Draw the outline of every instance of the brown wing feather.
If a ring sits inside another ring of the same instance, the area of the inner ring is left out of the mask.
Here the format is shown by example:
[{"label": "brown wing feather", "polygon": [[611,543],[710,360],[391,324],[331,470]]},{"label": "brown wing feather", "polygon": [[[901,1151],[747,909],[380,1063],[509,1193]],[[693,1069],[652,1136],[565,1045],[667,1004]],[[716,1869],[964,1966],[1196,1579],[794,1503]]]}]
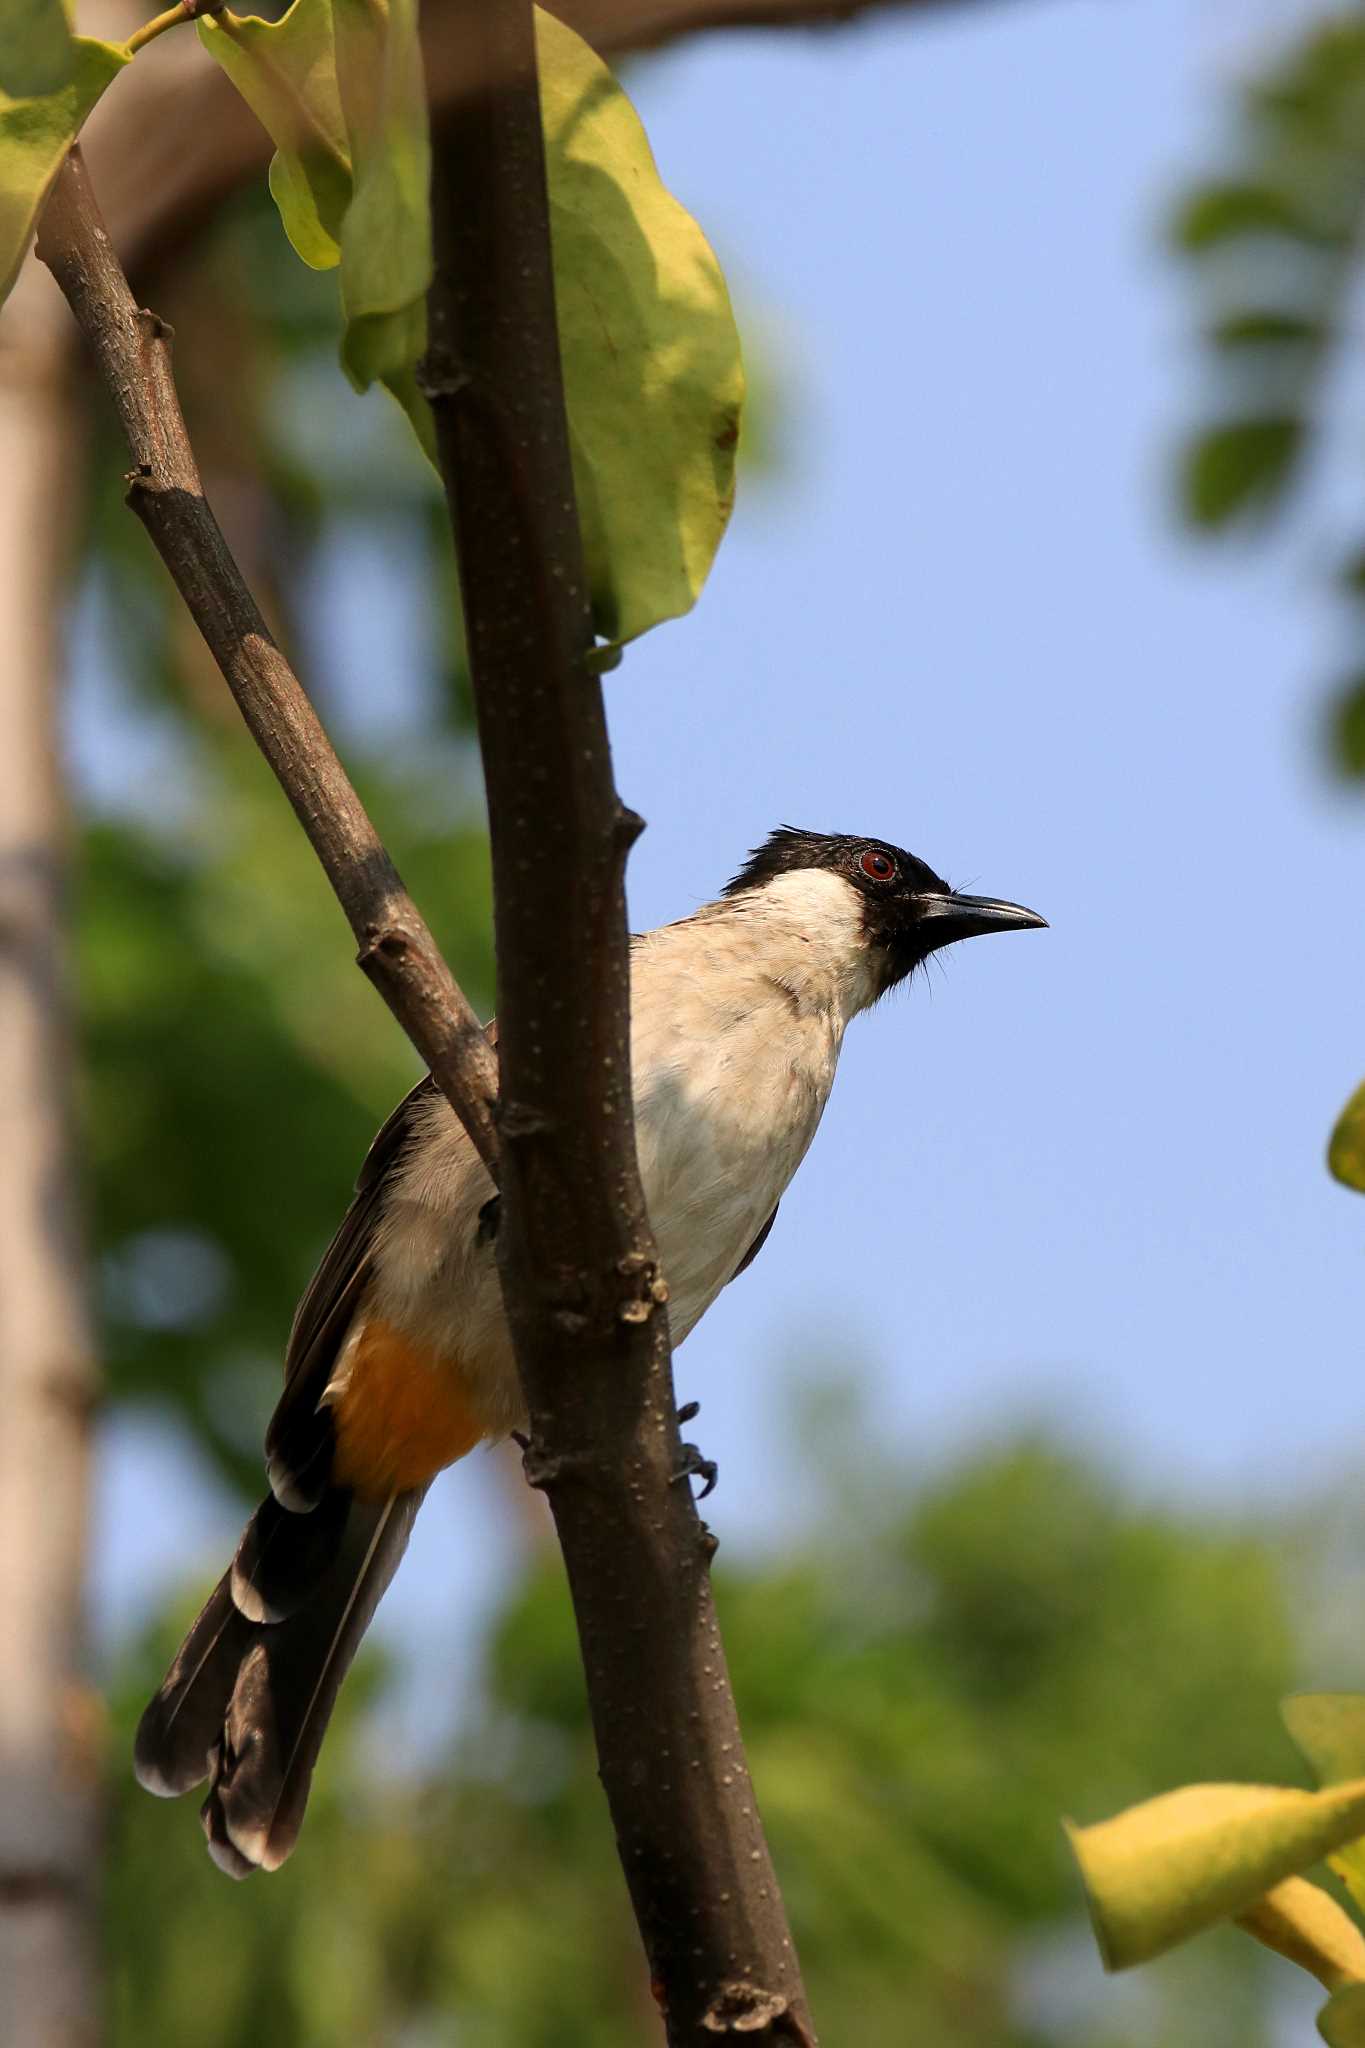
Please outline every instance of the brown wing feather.
[{"label": "brown wing feather", "polygon": [[[371,1274],[371,1248],[391,1177],[412,1136],[417,1111],[439,1091],[429,1074],[396,1107],[373,1140],[357,1179],[355,1195],[297,1308],[286,1352],[284,1389],[267,1431],[265,1449],[272,1489],[285,1507],[299,1511],[313,1508],[326,1492],[335,1447],[331,1411],[318,1405]],[[485,1027],[490,1042],[496,1044],[496,1024]]]}]

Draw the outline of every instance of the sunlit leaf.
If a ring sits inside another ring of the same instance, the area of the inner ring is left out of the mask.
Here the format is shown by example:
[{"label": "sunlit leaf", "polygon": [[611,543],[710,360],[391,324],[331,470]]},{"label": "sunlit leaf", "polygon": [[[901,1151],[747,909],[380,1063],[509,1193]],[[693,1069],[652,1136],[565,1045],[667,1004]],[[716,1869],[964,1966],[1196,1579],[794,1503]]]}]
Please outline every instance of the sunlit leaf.
[{"label": "sunlit leaf", "polygon": [[75,71],[75,52],[63,0],[5,0],[0,7],[0,90],[19,99],[48,96],[71,82]]},{"label": "sunlit leaf", "polygon": [[1365,1193],[1365,1083],[1361,1083],[1339,1116],[1329,1143],[1328,1164],[1333,1175],[1347,1186]]},{"label": "sunlit leaf", "polygon": [[199,18],[199,37],[265,127],[277,149],[270,168],[270,188],[290,240],[304,262],[317,269],[334,267],[340,260],[340,235],[352,188],[349,152],[337,81],[331,0],[295,0],[284,15],[274,22],[229,13]]},{"label": "sunlit leaf", "polygon": [[1186,453],[1181,491],[1189,517],[1198,525],[1215,529],[1270,503],[1287,480],[1301,445],[1304,427],[1296,417],[1264,417],[1243,419],[1218,425],[1201,435]]},{"label": "sunlit leaf", "polygon": [[0,91],[0,303],[9,294],[30,242],[38,212],[66,154],[87,115],[114,76],[129,60],[127,48],[78,36],[71,41],[73,69],[69,80],[53,92],[33,97],[11,97]]},{"label": "sunlit leaf", "polygon": [[333,0],[336,40],[336,71],[352,166],[353,194],[341,231],[341,287],[347,326],[342,346],[342,364],[361,390],[378,378],[397,377],[415,363],[425,346],[425,297],[432,271],[429,192],[430,158],[424,82],[418,37],[416,0]]},{"label": "sunlit leaf", "polygon": [[575,472],[597,631],[618,643],[690,608],[699,593],[730,515],[743,377],[738,337],[721,270],[698,225],[661,183],[644,130],[619,84],[586,43],[541,10],[537,25],[554,241],[556,290]]},{"label": "sunlit leaf", "polygon": [[[1281,1704],[1281,1714],[1289,1734],[1322,1785],[1350,1781],[1365,1773],[1365,1695],[1350,1693],[1305,1693],[1288,1696]],[[1329,1863],[1348,1888],[1357,1907],[1365,1907],[1365,1847],[1358,1841],[1346,1844],[1329,1857]]]},{"label": "sunlit leaf", "polygon": [[421,443],[434,460],[429,412],[415,387],[415,365],[425,344],[425,292],[430,279],[429,156],[426,106],[413,0],[297,0],[276,23],[228,14],[200,21],[201,37],[266,128],[277,148],[270,170],[270,189],[293,247],[313,269],[339,267],[344,320],[342,364],[359,389],[381,379],[408,412]]},{"label": "sunlit leaf", "polygon": [[1250,1908],[1236,1916],[1237,1924],[1264,1944],[1314,1975],[1328,1990],[1335,1991],[1351,1983],[1365,1982],[1365,1937],[1343,1908],[1320,1887],[1295,1876],[1280,1882]]},{"label": "sunlit leaf", "polygon": [[[660,182],[641,124],[614,77],[589,46],[547,14],[537,13],[537,27],[560,334],[575,474],[597,631],[617,644],[692,606],[730,516],[743,379],[738,339],[721,272],[698,226]],[[430,420],[412,374],[425,342],[425,295],[431,272],[428,137],[414,0],[296,0],[278,24],[228,15],[200,24],[203,40],[247,98],[277,144],[270,185],[295,248],[317,268],[339,262],[344,314],[343,365],[359,388],[381,378],[404,405],[430,454]]]},{"label": "sunlit leaf", "polygon": [[1249,1911],[1275,1885],[1365,1832],[1365,1781],[1365,1777],[1317,1792],[1255,1785],[1192,1785],[1135,1806],[1108,1821],[1069,1832],[1083,1875],[1096,1934],[1107,1967],[1115,1969],[1148,1959],[1215,1922]]}]

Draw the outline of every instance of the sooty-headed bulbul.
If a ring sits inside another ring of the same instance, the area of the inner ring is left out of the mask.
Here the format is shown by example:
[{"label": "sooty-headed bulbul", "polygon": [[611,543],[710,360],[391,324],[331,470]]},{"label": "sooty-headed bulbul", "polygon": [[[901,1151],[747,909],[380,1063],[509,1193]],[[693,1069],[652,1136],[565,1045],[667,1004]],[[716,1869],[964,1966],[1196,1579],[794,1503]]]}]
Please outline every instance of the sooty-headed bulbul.
[{"label": "sooty-headed bulbul", "polygon": [[[342,1679],[404,1550],[417,1509],[433,1477],[481,1441],[502,1439],[525,1423],[489,1231],[479,1225],[493,1186],[465,1131],[429,1076],[395,1110],[369,1149],[351,1206],[299,1305],[286,1351],[284,1390],[265,1438],[270,1493],[248,1523],[233,1561],[192,1627],[136,1735],[136,1774],[151,1792],[175,1796],[208,1779],[203,1821],[214,1860],[234,1877],[280,1866],[295,1845],[321,1740]],[[972,935],[1040,926],[1046,921],[1016,904],[957,893],[921,860],[884,841],[782,828],[755,851],[718,901],[632,942],[631,1042],[638,1156],[677,1345],[761,1244],[825,1108],[847,1024],[942,947]]]}]

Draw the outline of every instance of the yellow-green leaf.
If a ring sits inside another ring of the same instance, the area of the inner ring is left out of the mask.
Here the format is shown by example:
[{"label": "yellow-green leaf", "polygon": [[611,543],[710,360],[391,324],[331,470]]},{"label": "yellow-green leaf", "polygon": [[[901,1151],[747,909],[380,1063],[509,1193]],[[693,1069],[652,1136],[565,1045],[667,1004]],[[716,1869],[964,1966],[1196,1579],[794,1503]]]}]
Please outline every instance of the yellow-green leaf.
[{"label": "yellow-green leaf", "polygon": [[558,315],[575,473],[597,631],[619,643],[689,609],[699,594],[730,515],[743,381],[739,341],[722,272],[700,228],[661,182],[641,123],[611,72],[580,37],[539,9],[537,35],[551,208]]},{"label": "yellow-green leaf", "polygon": [[[1354,1693],[1306,1693],[1292,1695],[1281,1703],[1281,1714],[1289,1733],[1321,1784],[1337,1783],[1365,1775],[1365,1695]],[[1344,1845],[1329,1857],[1330,1865],[1347,1886],[1356,1905],[1365,1909],[1365,1845],[1357,1841]]]},{"label": "yellow-green leaf", "polygon": [[75,69],[75,50],[63,0],[0,0],[0,91],[22,98],[48,96],[71,82]]},{"label": "yellow-green leaf", "polygon": [[291,243],[304,262],[315,269],[335,267],[340,260],[340,237],[352,194],[351,160],[338,85],[332,0],[296,0],[277,22],[229,13],[199,18],[199,38],[244,98],[276,145],[270,172],[270,188]]},{"label": "yellow-green leaf", "polygon": [[110,81],[130,58],[126,48],[84,37],[71,38],[73,70],[69,80],[52,93],[16,98],[0,91],[0,303],[8,295],[29,246],[38,212],[80,127]]},{"label": "yellow-green leaf", "polygon": [[360,389],[379,377],[401,379],[425,349],[425,295],[431,279],[430,154],[416,0],[333,0],[336,41],[336,70],[352,165],[353,196],[341,230],[341,288],[347,324],[342,346],[342,363]]},{"label": "yellow-green leaf", "polygon": [[[608,69],[583,41],[550,16],[538,11],[537,30],[560,334],[573,458],[597,632],[616,646],[695,602],[731,510],[743,379],[738,338],[720,268],[695,222],[662,186],[638,117]],[[413,374],[425,342],[425,296],[431,273],[428,133],[414,0],[295,0],[278,24],[228,14],[201,23],[201,37],[253,107],[277,144],[270,185],[295,249],[316,268],[339,263],[344,315],[342,363],[359,388],[381,379],[403,404],[426,451],[433,453],[432,423]]]},{"label": "yellow-green leaf", "polygon": [[1352,1984],[1339,1991],[1320,2012],[1317,2021],[1318,2031],[1331,2048],[1365,2048],[1365,1985]]},{"label": "yellow-green leaf", "polygon": [[1365,1779],[1354,1779],[1315,1793],[1286,1788],[1242,1785],[1195,1785],[1140,1804],[1106,1822],[1069,1832],[1080,1867],[1105,1966],[1115,1970],[1147,1959],[1218,1920],[1248,1912],[1273,1886],[1365,1832]]},{"label": "yellow-green leaf", "polygon": [[1350,1984],[1365,1982],[1365,1937],[1343,1908],[1320,1887],[1296,1876],[1278,1884],[1246,1911],[1236,1916],[1237,1924],[1271,1948],[1311,1973],[1330,1991],[1335,1992]]},{"label": "yellow-green leaf", "polygon": [[358,389],[381,379],[408,412],[420,442],[435,461],[430,412],[416,388],[415,365],[425,345],[425,294],[431,275],[428,129],[415,0],[296,0],[276,23],[228,14],[200,20],[200,37],[256,114],[277,146],[268,181],[288,236],[302,260],[317,269],[339,267],[344,320],[341,362]]},{"label": "yellow-green leaf", "polygon": [[1351,1188],[1365,1192],[1365,1083],[1362,1083],[1345,1106],[1332,1133],[1328,1153],[1329,1168],[1336,1178]]}]

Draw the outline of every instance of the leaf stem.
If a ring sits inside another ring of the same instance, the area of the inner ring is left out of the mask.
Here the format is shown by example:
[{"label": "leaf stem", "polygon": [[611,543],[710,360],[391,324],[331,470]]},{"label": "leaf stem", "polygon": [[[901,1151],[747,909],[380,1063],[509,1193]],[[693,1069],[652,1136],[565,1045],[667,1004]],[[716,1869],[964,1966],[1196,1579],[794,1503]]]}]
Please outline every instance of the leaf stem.
[{"label": "leaf stem", "polygon": [[209,4],[203,4],[203,0],[177,0],[177,4],[147,22],[129,37],[126,46],[130,54],[135,54],[143,47],[171,28],[206,14],[217,14],[223,10],[224,0],[209,0]]}]

